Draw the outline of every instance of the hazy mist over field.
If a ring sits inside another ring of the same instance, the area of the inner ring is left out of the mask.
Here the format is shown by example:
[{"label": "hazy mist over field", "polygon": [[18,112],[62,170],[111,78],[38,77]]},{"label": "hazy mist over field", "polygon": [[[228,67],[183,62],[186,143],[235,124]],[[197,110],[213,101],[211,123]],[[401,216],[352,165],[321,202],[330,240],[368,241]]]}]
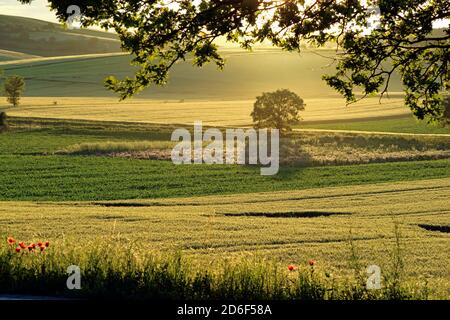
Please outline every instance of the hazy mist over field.
[{"label": "hazy mist over field", "polygon": [[21,5],[15,0],[0,0],[0,14],[3,14],[16,16],[27,17],[53,22],[57,22],[55,15],[50,10],[47,6],[48,4],[46,0],[39,0],[33,1],[33,3],[29,5]]}]

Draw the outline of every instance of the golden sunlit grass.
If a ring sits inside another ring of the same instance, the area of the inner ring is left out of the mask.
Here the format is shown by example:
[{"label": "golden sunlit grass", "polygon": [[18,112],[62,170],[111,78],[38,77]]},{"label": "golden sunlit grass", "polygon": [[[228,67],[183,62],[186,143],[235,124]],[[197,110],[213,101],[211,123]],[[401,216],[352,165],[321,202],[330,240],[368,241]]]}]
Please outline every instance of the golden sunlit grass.
[{"label": "golden sunlit grass", "polygon": [[[9,116],[70,119],[140,122],[167,124],[187,124],[192,125],[194,121],[203,121],[204,125],[225,126],[248,126],[253,122],[250,116],[253,106],[254,100],[206,101],[164,101],[141,99],[136,99],[120,102],[113,98],[65,98],[40,97],[38,98],[22,98],[22,105],[18,108],[9,108],[4,102],[0,102],[0,108],[6,109]],[[338,98],[306,99],[306,110],[300,114],[305,121],[340,121],[352,119],[362,119],[384,117],[406,116],[411,113],[403,104],[403,99],[397,98],[385,101],[380,105],[377,98],[366,99],[354,105],[346,107],[344,99]]]},{"label": "golden sunlit grass", "polygon": [[[427,136],[402,135],[397,136],[382,134],[361,134],[330,132],[296,132],[288,137],[282,138],[280,142],[280,163],[285,164],[293,164],[306,166],[319,165],[355,164],[381,162],[445,159],[450,157],[450,140],[444,136],[431,137]],[[54,152],[56,154],[81,155],[95,155],[116,156],[129,158],[170,160],[172,148],[178,143],[169,140],[137,141],[124,141],[84,142],[66,146]],[[205,141],[202,146],[206,147],[210,143]],[[226,154],[226,146],[224,145],[223,154]]]},{"label": "golden sunlit grass", "polygon": [[284,267],[290,264],[305,263],[312,258],[335,274],[344,275],[351,273],[348,261],[350,236],[360,253],[363,265],[377,264],[384,268],[391,259],[390,251],[394,242],[393,228],[395,223],[399,223],[407,278],[414,281],[428,281],[431,289],[447,296],[450,285],[448,246],[449,233],[426,230],[423,226],[448,226],[450,219],[450,179],[430,180],[280,192],[196,197],[178,199],[83,202],[0,202],[0,230],[5,233],[33,241],[48,239],[57,246],[69,239],[82,239],[80,244],[92,242],[99,237],[117,235],[125,240],[144,245],[149,250],[168,252],[179,251],[200,265],[209,266],[220,261],[225,257],[231,261],[244,258],[269,259]]},{"label": "golden sunlit grass", "polygon": [[164,150],[171,149],[175,146],[176,142],[164,141],[125,141],[121,142],[109,141],[104,142],[81,143],[68,146],[56,152],[58,154],[108,154],[118,152],[147,151],[145,150]]}]

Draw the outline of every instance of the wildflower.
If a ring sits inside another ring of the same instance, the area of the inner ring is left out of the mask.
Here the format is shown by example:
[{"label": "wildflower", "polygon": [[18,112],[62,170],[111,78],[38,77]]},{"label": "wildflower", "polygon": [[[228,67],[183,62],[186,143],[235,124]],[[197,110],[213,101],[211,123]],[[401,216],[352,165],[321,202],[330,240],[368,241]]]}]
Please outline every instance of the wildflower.
[{"label": "wildflower", "polygon": [[16,243],[16,240],[12,237],[8,237],[7,240],[8,244],[11,245]]},{"label": "wildflower", "polygon": [[18,253],[22,250],[20,249],[22,248],[18,247],[14,250]]},{"label": "wildflower", "polygon": [[45,243],[45,247],[49,247],[49,241],[46,241]]},{"label": "wildflower", "polygon": [[37,244],[39,247],[43,246],[43,244],[40,240]]},{"label": "wildflower", "polygon": [[308,262],[310,266],[314,266],[316,264],[316,260],[312,259],[311,258]]},{"label": "wildflower", "polygon": [[25,249],[27,247],[25,243],[24,242],[20,242],[19,245],[22,249]]},{"label": "wildflower", "polygon": [[295,266],[291,265],[289,265],[288,268],[289,271],[293,271],[295,268]]},{"label": "wildflower", "polygon": [[39,246],[42,253],[44,251],[46,247],[43,245],[41,246]]},{"label": "wildflower", "polygon": [[27,247],[29,251],[30,251],[34,250],[34,246],[31,244]]}]

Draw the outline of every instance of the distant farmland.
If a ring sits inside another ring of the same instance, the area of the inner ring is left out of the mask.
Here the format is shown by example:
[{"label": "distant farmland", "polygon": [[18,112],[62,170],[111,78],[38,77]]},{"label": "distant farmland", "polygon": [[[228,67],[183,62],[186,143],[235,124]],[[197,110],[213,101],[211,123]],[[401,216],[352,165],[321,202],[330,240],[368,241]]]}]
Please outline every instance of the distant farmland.
[{"label": "distant farmland", "polygon": [[[271,91],[281,88],[287,88],[306,98],[318,97],[325,98],[338,96],[336,92],[327,86],[321,78],[322,74],[332,72],[333,68],[329,66],[329,60],[311,52],[306,52],[301,54],[287,53],[278,50],[261,49],[251,53],[236,49],[228,49],[223,51],[227,64],[223,71],[217,70],[216,66],[210,64],[200,69],[192,66],[190,61],[177,64],[171,74],[168,85],[164,87],[153,87],[136,96],[142,98],[177,100],[183,99],[222,100],[232,100],[253,99],[264,91]],[[27,79],[27,96],[83,97],[115,97],[112,93],[107,91],[103,85],[103,79],[110,75],[115,75],[120,78],[133,75],[133,68],[129,65],[131,57],[127,56],[90,59],[72,59],[65,61],[36,61],[26,64],[21,63],[4,65],[0,64],[0,68],[4,69],[6,75],[17,74],[23,76]],[[397,92],[402,90],[398,84],[391,89]]]},{"label": "distant farmland", "polygon": [[[0,66],[5,72],[5,76],[17,74],[25,77],[27,84],[22,106],[14,110],[9,108],[4,101],[0,101],[0,109],[6,109],[10,116],[68,119],[141,122],[171,124],[192,124],[196,119],[210,125],[247,126],[251,124],[250,114],[255,98],[263,92],[283,88],[288,88],[298,93],[307,102],[306,111],[301,114],[305,123],[298,127],[310,128],[421,133],[449,133],[448,129],[429,126],[411,119],[410,110],[405,108],[398,79],[393,79],[393,91],[389,98],[383,99],[380,105],[378,97],[368,98],[355,105],[345,106],[345,100],[322,81],[321,75],[334,70],[323,55],[333,55],[332,51],[319,53],[305,52],[299,55],[272,49],[258,49],[251,53],[236,49],[221,49],[228,62],[224,71],[219,71],[212,64],[200,69],[192,67],[189,61],[177,64],[166,87],[151,87],[130,100],[119,103],[118,96],[104,88],[103,81],[106,76],[113,75],[122,78],[133,74],[133,68],[130,64],[131,57],[123,54],[84,55],[61,57],[30,58],[0,62]],[[391,121],[381,123],[373,122],[374,120]],[[343,123],[337,127],[332,125],[337,123]],[[345,121],[352,121],[348,126]]]}]

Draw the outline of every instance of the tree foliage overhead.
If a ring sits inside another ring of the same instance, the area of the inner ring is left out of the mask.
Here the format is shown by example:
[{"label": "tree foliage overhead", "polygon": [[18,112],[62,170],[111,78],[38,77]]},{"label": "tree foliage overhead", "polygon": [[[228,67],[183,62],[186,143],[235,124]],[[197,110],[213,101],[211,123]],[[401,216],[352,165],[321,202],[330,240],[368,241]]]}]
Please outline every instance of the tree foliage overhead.
[{"label": "tree foliage overhead", "polygon": [[[127,98],[152,84],[165,84],[170,68],[178,61],[186,59],[188,55],[194,56],[194,65],[201,66],[208,62],[214,62],[222,69],[224,62],[213,40],[222,38],[248,48],[257,43],[269,41],[274,45],[289,51],[299,51],[303,42],[319,47],[331,42],[337,44],[336,74],[324,76],[325,81],[352,102],[357,99],[356,93],[367,95],[387,92],[391,76],[396,72],[400,73],[405,89],[406,103],[418,118],[439,118],[442,114],[442,94],[450,90],[449,78],[450,32],[448,26],[439,33],[433,33],[433,23],[450,17],[450,0],[287,0],[281,1],[259,0],[108,0],[101,1],[87,0],[48,0],[60,20],[68,18],[67,7],[74,4],[79,5],[83,14],[82,22],[84,26],[98,25],[117,31],[124,49],[135,55],[134,63],[140,67],[133,78],[118,80],[112,77],[107,80],[107,86],[120,94],[121,98]],[[380,14],[376,28],[367,28],[373,18],[371,6],[378,6]],[[18,0],[24,4],[33,0]]]}]

